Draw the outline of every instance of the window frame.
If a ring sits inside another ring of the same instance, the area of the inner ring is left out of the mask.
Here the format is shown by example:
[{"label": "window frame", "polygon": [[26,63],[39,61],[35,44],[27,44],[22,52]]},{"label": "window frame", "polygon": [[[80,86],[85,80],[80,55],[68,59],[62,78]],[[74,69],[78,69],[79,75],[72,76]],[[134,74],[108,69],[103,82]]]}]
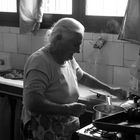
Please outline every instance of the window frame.
[{"label": "window frame", "polygon": [[[88,32],[94,32],[99,33],[104,32],[105,27],[106,29],[106,24],[108,20],[115,19],[121,26],[123,19],[123,17],[119,17],[101,16],[86,16],[85,14],[85,10],[86,0],[72,0],[72,15],[58,14],[43,14],[43,20],[41,24],[41,29],[47,28],[47,29],[51,27],[54,23],[55,22],[59,19],[65,17],[71,17],[76,19],[80,21],[85,27],[85,31]],[[17,6],[17,13],[1,12],[0,13],[0,26],[6,26],[19,27],[19,6]],[[17,5],[19,5],[19,0],[17,0]]]},{"label": "window frame", "polygon": [[85,30],[88,32],[92,32],[99,33],[105,32],[106,25],[108,21],[113,20],[111,19],[116,20],[121,26],[123,19],[123,17],[119,17],[107,16],[89,16],[85,15],[85,11],[86,7],[85,4],[86,6],[86,0],[80,0],[81,4],[80,2],[80,8],[79,13],[80,11],[80,17],[79,21],[85,26]]},{"label": "window frame", "polygon": [[[0,26],[6,26],[19,27],[19,6],[17,6],[17,13],[5,12],[0,12]],[[19,0],[17,0],[17,5],[19,5]]]}]

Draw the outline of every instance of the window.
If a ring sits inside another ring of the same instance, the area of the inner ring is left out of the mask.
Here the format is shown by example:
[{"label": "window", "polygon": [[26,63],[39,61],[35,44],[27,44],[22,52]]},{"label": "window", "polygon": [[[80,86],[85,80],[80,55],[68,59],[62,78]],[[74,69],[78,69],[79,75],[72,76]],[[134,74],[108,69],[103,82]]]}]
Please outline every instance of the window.
[{"label": "window", "polygon": [[0,26],[17,26],[15,27],[19,26],[18,6],[17,6],[19,2],[19,0],[0,0]]},{"label": "window", "polygon": [[107,31],[106,29],[108,25],[111,26],[118,26],[116,27],[110,27],[117,30],[119,29],[121,25],[123,20],[123,16],[124,16],[127,5],[128,0],[85,0],[85,7],[83,8],[84,10],[83,12],[84,22],[83,22],[85,26],[87,31],[101,32],[105,32],[116,33],[119,31]]},{"label": "window", "polygon": [[0,0],[0,12],[17,12],[17,4],[16,0]]},{"label": "window", "polygon": [[[54,22],[63,17],[72,17],[78,20],[85,26],[86,30],[87,31],[92,32],[103,32],[106,27],[107,22],[113,19],[114,20],[121,24],[124,15],[128,0],[44,0],[44,10],[43,21],[41,24],[41,28],[50,28]],[[18,28],[19,24],[19,12],[18,8],[19,2],[21,0],[0,0],[0,20],[0,25],[17,26]]]},{"label": "window", "polygon": [[45,0],[44,3],[44,13],[59,14],[72,14],[72,0]]},{"label": "window", "polygon": [[86,0],[86,12],[85,10],[86,15],[97,16],[113,16],[120,17],[124,16],[126,7],[127,5],[127,1],[129,0]]},{"label": "window", "polygon": [[76,3],[80,1],[78,0],[44,0],[44,10],[43,21],[41,25],[41,28],[50,28],[52,24],[58,20],[59,19],[63,17],[74,17],[75,19],[75,15],[76,15],[74,11],[75,4],[77,5]]}]

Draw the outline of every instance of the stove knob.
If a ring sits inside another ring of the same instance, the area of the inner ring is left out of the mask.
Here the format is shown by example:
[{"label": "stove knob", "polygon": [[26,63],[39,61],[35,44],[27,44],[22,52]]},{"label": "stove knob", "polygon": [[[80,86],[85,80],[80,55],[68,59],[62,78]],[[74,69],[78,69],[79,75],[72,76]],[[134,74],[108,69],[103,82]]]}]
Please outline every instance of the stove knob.
[{"label": "stove knob", "polygon": [[122,138],[122,134],[118,132],[116,135],[117,140],[121,140]]},{"label": "stove knob", "polygon": [[140,107],[140,99],[138,99],[137,102],[137,106]]}]

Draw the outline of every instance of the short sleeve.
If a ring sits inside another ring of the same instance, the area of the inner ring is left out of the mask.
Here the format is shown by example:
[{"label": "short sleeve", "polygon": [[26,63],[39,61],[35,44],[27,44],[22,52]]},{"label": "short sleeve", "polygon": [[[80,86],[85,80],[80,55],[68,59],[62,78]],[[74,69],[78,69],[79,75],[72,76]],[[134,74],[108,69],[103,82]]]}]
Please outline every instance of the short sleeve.
[{"label": "short sleeve", "polygon": [[25,94],[28,93],[36,91],[36,93],[43,94],[46,90],[47,86],[48,88],[49,83],[48,79],[45,74],[37,70],[31,70],[28,74],[28,75],[25,80],[24,85],[24,92]]}]

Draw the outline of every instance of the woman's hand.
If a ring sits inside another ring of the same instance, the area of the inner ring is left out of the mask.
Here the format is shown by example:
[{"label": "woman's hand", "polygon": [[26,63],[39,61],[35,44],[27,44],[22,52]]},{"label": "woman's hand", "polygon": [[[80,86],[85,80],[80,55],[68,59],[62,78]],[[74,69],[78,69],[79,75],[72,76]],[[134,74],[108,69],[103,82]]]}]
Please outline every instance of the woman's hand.
[{"label": "woman's hand", "polygon": [[129,100],[125,101],[125,102],[121,104],[121,107],[125,108],[126,110],[130,108],[135,108],[136,106],[136,105],[133,100]]},{"label": "woman's hand", "polygon": [[128,95],[127,91],[118,87],[114,87],[110,89],[110,93],[115,96],[122,100],[123,100],[127,99]]},{"label": "woman's hand", "polygon": [[86,111],[86,105],[81,103],[73,102],[75,103],[68,104],[69,112],[71,115],[79,117],[81,115]]}]

